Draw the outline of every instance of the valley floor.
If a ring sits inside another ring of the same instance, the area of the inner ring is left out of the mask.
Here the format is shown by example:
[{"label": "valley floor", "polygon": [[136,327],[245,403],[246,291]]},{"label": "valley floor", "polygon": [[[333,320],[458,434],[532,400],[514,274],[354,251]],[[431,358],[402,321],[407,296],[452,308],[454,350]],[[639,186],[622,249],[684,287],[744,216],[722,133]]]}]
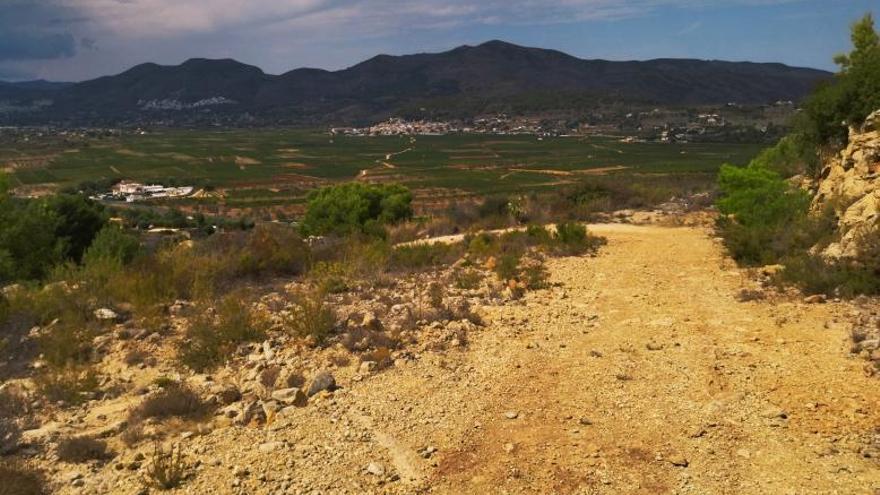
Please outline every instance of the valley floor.
[{"label": "valley floor", "polygon": [[[850,357],[846,303],[811,304],[780,298],[738,303],[735,295],[754,283],[722,255],[722,249],[705,229],[599,224],[590,228],[610,241],[597,258],[564,258],[547,261],[555,288],[529,293],[518,305],[487,308],[489,324],[473,336],[467,350],[428,355],[356,382],[263,428],[224,428],[187,440],[186,449],[202,461],[197,474],[178,491],[192,493],[265,493],[608,494],[633,493],[748,494],[872,494],[880,490],[880,396],[876,379],[863,374],[863,362]],[[120,482],[112,491],[137,491],[134,485]]]}]

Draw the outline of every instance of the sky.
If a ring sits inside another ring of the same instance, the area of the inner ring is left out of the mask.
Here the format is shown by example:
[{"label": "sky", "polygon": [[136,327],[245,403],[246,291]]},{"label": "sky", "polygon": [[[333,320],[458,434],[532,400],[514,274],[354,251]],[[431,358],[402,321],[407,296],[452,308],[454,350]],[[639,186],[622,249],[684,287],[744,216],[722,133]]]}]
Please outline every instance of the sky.
[{"label": "sky", "polygon": [[233,58],[276,75],[301,66],[335,70],[347,67],[380,53],[399,54],[443,51],[465,44],[475,45],[495,38],[522,45],[556,49],[583,58],[634,60],[667,57],[775,62],[833,70],[832,56],[849,48],[849,25],[867,12],[880,15],[879,0],[340,0],[0,0],[0,80],[31,80],[77,81],[121,72],[144,61],[175,65],[193,57]]}]

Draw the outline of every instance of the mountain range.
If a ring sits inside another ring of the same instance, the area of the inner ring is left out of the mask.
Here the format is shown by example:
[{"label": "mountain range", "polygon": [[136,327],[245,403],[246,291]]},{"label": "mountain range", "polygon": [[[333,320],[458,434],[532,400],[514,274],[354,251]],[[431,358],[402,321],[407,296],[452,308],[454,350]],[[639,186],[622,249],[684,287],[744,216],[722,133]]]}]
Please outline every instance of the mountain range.
[{"label": "mountain range", "polygon": [[659,59],[643,61],[584,60],[553,50],[523,47],[500,41],[492,41],[476,46],[462,46],[446,52],[398,56],[380,55],[343,70],[297,69],[278,75],[265,74],[261,69],[229,59],[193,59],[172,67],[145,62],[119,74],[76,83],[52,83],[38,80],[25,83],[0,83],[0,121],[7,123],[92,123],[129,121],[232,118],[299,123],[365,123],[397,114],[430,117],[468,117],[487,112],[503,112],[540,114],[593,109],[606,105],[702,106],[734,102],[745,105],[770,103],[779,100],[799,101],[819,83],[832,77],[829,72],[774,63],[729,62],[686,59]]}]

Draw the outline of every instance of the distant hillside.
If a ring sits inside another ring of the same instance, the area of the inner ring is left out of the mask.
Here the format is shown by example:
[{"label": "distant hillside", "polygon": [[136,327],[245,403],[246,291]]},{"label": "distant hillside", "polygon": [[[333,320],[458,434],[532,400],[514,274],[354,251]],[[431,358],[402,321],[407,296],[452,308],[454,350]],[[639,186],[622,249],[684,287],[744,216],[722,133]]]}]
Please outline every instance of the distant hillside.
[{"label": "distant hillside", "polygon": [[145,63],[122,73],[70,85],[41,82],[0,85],[0,108],[27,108],[34,100],[51,100],[51,105],[33,106],[34,111],[6,113],[5,121],[114,121],[201,115],[245,116],[294,122],[364,122],[415,110],[468,116],[499,109],[529,113],[553,112],[575,106],[581,108],[605,103],[671,106],[690,106],[727,103],[760,104],[781,100],[801,100],[818,82],[830,78],[830,72],[775,64],[671,59],[623,62],[579,59],[558,51],[523,47],[496,40],[476,46],[464,46],[442,53],[399,56],[380,55],[344,70],[297,69],[281,75],[267,75],[261,69],[231,60],[192,59],[176,67]]}]

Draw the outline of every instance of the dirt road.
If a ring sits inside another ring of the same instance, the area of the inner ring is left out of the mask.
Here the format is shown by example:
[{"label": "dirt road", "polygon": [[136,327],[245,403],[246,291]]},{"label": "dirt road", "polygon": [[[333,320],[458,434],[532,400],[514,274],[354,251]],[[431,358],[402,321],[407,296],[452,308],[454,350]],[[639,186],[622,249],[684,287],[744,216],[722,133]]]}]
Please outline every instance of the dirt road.
[{"label": "dirt road", "polygon": [[[216,428],[186,440],[185,449],[201,462],[180,493],[297,494],[668,494],[877,494],[880,486],[880,401],[877,379],[864,376],[862,360],[850,358],[846,303],[804,304],[800,298],[738,302],[735,295],[753,282],[723,257],[721,248],[703,229],[599,224],[591,229],[610,241],[596,258],[567,258],[548,261],[553,289],[531,292],[515,304],[486,308],[487,326],[470,335],[467,347],[423,352],[410,351],[391,368],[376,374],[356,375],[358,362],[335,367],[342,389],[313,397],[308,405],[259,427]],[[67,485],[67,493],[142,493],[139,482],[113,462],[82,489]]]},{"label": "dirt road", "polygon": [[[703,230],[609,225],[591,229],[610,240],[597,259],[557,259],[550,263],[552,279],[563,287],[529,295],[522,306],[496,308],[491,326],[472,342],[469,351],[429,365],[390,371],[352,390],[351,398],[383,430],[377,447],[387,449],[389,462],[408,475],[409,490],[436,493],[658,493],[730,494],[805,493],[875,493],[880,484],[875,428],[880,424],[878,382],[863,375],[861,362],[847,357],[848,338],[843,306],[785,301],[738,302],[734,295],[750,282],[722,256],[721,248]],[[419,451],[428,445],[439,449],[429,460],[412,461],[399,450]]]}]

